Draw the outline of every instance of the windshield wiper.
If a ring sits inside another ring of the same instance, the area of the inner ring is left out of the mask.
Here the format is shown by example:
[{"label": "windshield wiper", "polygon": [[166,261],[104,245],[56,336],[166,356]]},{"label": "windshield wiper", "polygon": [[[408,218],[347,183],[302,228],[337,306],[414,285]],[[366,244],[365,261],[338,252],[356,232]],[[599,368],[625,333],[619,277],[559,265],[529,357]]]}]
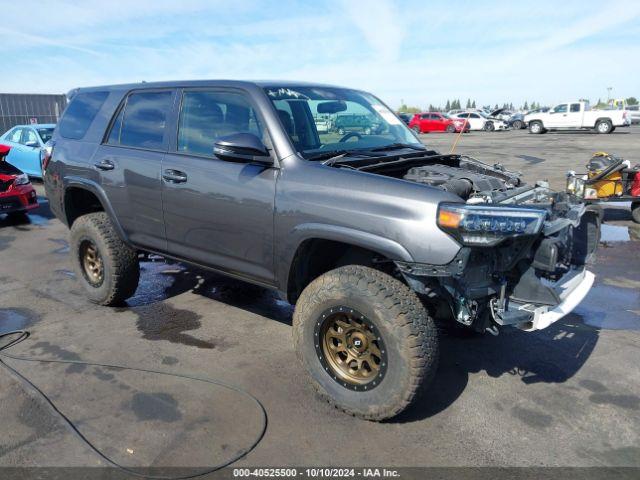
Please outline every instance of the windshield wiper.
[{"label": "windshield wiper", "polygon": [[309,160],[315,161],[320,160],[325,160],[322,164],[329,164],[338,159],[348,155],[370,157],[375,155],[367,151],[363,151],[358,149],[354,149],[348,150],[343,149],[341,150],[333,150],[324,152],[320,152],[306,157],[308,161]]},{"label": "windshield wiper", "polygon": [[399,149],[403,149],[407,148],[419,151],[426,151],[426,148],[422,146],[418,146],[413,144],[403,143],[391,143],[393,144],[386,145],[379,147],[369,149],[367,150],[373,152],[380,151],[395,150]]}]

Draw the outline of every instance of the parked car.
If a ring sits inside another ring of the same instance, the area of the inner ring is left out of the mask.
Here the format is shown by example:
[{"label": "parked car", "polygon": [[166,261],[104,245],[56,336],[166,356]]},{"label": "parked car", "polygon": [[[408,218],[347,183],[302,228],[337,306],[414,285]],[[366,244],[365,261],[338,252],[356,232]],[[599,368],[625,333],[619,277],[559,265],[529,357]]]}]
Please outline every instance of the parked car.
[{"label": "parked car", "polygon": [[626,107],[632,124],[639,124],[640,122],[640,110],[639,105],[630,105]]},{"label": "parked car", "polygon": [[397,116],[406,124],[408,125],[412,119],[414,115],[408,113],[402,112],[397,112]]},{"label": "parked car", "polygon": [[501,109],[495,110],[489,114],[489,118],[496,118],[505,122],[509,128],[516,130],[526,128],[526,125],[524,121],[524,114],[520,112],[513,112],[507,109],[503,108]]},{"label": "parked car", "polygon": [[465,132],[468,132],[470,128],[469,123],[464,121],[463,119],[451,118],[444,114],[437,112],[425,112],[423,113],[415,114],[407,126],[417,133],[442,132],[446,131],[451,133],[455,132],[459,132],[464,128]]},{"label": "parked car", "polygon": [[480,112],[463,112],[450,116],[454,119],[467,119],[470,126],[470,130],[482,130],[486,131],[507,130],[508,128],[507,124],[503,121],[498,119],[493,119]]},{"label": "parked car", "polygon": [[372,115],[354,114],[338,114],[334,122],[333,127],[336,132],[341,135],[350,132],[360,132],[368,135],[375,132],[380,125]]},{"label": "parked car", "polygon": [[3,134],[0,138],[0,142],[11,147],[11,151],[7,159],[12,164],[31,177],[41,178],[41,152],[43,147],[52,137],[55,126],[55,124],[34,124],[30,125],[18,125]]},{"label": "parked car", "polygon": [[27,175],[6,160],[11,150],[10,146],[0,144],[0,214],[7,214],[11,216],[19,216],[24,214],[33,209],[38,207],[37,197],[36,192]]},{"label": "parked car", "polygon": [[[93,303],[118,306],[135,293],[139,279],[139,252],[154,252],[272,289],[295,306],[293,317],[293,344],[315,390],[338,408],[368,420],[392,418],[415,402],[434,376],[437,363],[439,334],[430,311],[451,312],[450,325],[479,332],[513,326],[525,331],[541,330],[569,313],[588,293],[594,277],[584,267],[596,249],[599,232],[598,215],[564,192],[553,192],[543,184],[526,185],[518,174],[457,154],[443,154],[426,148],[386,105],[371,94],[356,90],[314,84],[225,81],[150,82],[75,90],[54,134],[51,156],[43,163],[44,183],[52,211],[70,230],[70,258],[78,280]],[[377,135],[349,134],[340,139],[315,132],[312,110],[317,106],[318,113],[368,111],[381,128]]]},{"label": "parked car", "polygon": [[590,129],[602,134],[612,133],[618,127],[628,127],[631,123],[631,119],[627,111],[621,110],[591,110],[589,103],[580,101],[579,102],[565,103],[558,104],[547,112],[531,113],[526,115],[525,118],[531,133],[539,134],[544,133],[549,130],[567,130]]}]

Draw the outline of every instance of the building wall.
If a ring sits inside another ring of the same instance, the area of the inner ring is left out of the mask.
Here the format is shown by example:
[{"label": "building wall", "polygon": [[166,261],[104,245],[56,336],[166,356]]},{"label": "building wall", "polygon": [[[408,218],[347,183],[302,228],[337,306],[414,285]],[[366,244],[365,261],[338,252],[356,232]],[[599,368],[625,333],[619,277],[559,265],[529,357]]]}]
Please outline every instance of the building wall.
[{"label": "building wall", "polygon": [[16,125],[34,123],[56,123],[66,106],[66,95],[28,94],[4,94],[0,93],[0,135]]}]

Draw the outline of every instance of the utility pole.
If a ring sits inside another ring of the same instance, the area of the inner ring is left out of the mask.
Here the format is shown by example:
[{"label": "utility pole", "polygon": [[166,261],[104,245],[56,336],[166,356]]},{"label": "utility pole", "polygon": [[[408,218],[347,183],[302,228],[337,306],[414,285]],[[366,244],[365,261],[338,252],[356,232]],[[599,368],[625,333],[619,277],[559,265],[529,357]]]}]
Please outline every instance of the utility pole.
[{"label": "utility pole", "polygon": [[611,99],[611,93],[612,87],[607,87],[608,94],[607,103],[609,103]]}]

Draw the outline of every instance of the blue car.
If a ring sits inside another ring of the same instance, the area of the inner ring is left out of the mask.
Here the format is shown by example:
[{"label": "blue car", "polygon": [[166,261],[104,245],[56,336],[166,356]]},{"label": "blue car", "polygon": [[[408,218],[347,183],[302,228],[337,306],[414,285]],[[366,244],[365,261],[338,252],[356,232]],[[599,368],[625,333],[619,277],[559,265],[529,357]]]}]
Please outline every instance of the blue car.
[{"label": "blue car", "polygon": [[53,134],[55,124],[34,124],[30,125],[19,125],[12,128],[0,137],[0,143],[10,146],[11,150],[6,160],[7,161],[31,177],[41,178],[42,176],[40,164],[41,150]]}]

